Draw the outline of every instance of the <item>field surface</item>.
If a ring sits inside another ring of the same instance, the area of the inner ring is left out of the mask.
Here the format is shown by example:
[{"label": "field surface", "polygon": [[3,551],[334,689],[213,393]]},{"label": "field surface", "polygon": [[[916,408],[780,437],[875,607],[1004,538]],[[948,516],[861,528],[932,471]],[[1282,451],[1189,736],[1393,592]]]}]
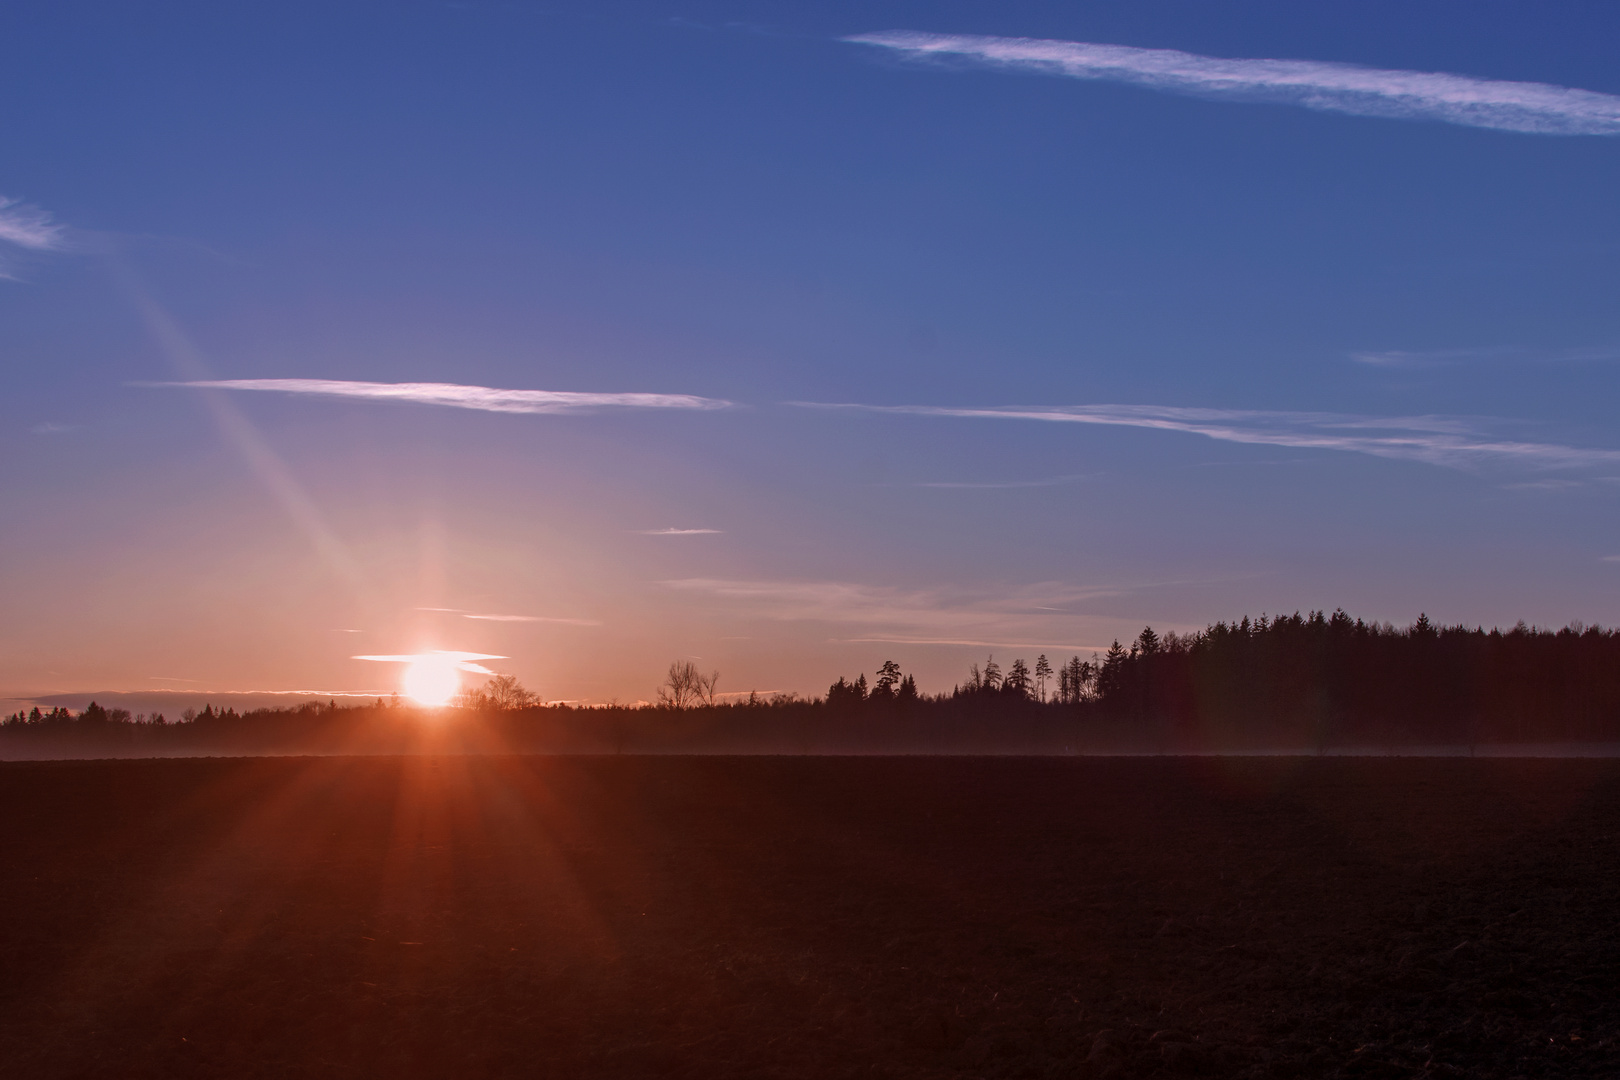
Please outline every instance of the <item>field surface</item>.
[{"label": "field surface", "polygon": [[905,1076],[1529,1077],[1620,1076],[1620,763],[1585,761],[1310,759],[1094,759],[421,757],[18,763],[0,765],[0,1073],[7,1077],[378,1076],[800,1077]]}]

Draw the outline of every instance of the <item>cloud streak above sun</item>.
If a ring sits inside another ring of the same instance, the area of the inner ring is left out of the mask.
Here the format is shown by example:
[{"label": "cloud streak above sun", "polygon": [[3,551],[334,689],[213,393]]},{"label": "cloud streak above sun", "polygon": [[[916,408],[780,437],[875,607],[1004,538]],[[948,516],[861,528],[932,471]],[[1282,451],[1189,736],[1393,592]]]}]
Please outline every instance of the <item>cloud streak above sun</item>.
[{"label": "cloud streak above sun", "polygon": [[319,379],[291,378],[275,379],[200,380],[144,384],[152,386],[266,392],[333,398],[348,398],[432,405],[500,413],[548,415],[616,408],[643,409],[712,410],[732,407],[730,401],[680,394],[634,393],[602,393],[507,389],[447,383],[389,383]]},{"label": "cloud streak above sun", "polygon": [[1620,136],[1620,96],[1541,83],[1494,80],[1454,74],[1370,68],[1352,64],[1307,60],[1218,58],[1168,49],[1152,49],[1071,41],[946,34],[898,30],[853,35],[843,41],[891,50],[911,59],[949,60],[1087,80],[1119,82],[1206,99],[1291,104],[1314,110],[1390,119],[1438,121],[1465,126],[1543,135]]},{"label": "cloud streak above sun", "polygon": [[353,660],[390,663],[417,664],[425,661],[438,662],[468,673],[487,675],[497,674],[477,661],[509,659],[502,655],[450,650],[432,650],[424,653],[379,655],[375,654],[351,656]]},{"label": "cloud streak above sun", "polygon": [[1219,409],[1142,405],[959,408],[926,406],[825,405],[798,403],[809,407],[934,417],[1011,420],[1132,427],[1199,435],[1222,442],[1350,452],[1456,468],[1470,468],[1488,464],[1511,464],[1542,468],[1579,468],[1620,465],[1620,450],[1578,447],[1491,437],[1477,420],[1439,416],[1383,417],[1330,413]]},{"label": "cloud streak above sun", "polygon": [[565,617],[541,616],[522,614],[476,613],[460,609],[437,607],[416,607],[417,611],[451,614],[470,620],[506,623],[539,623],[581,626],[601,626],[600,621]]}]

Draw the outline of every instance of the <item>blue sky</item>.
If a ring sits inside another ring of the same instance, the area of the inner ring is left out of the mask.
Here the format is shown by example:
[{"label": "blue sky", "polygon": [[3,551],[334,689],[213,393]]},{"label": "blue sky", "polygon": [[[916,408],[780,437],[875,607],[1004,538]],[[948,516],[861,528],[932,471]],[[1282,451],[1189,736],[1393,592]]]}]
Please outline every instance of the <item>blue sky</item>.
[{"label": "blue sky", "polygon": [[[930,690],[949,686],[973,659],[1088,650],[1141,628],[1192,630],[1216,618],[1340,605],[1366,618],[1500,623],[1620,620],[1620,432],[1615,431],[1620,269],[1620,8],[1599,4],[61,4],[8,13],[0,40],[9,130],[0,164],[0,488],[0,690],[387,688],[393,669],[349,657],[434,648],[480,652],[554,699],[645,699],[670,658],[694,656],[722,671],[722,690],[815,690],[893,655]],[[387,402],[363,385],[403,383],[645,398],[476,398],[447,389]],[[204,391],[152,383],[306,380]],[[847,41],[892,30],[930,37]]]}]

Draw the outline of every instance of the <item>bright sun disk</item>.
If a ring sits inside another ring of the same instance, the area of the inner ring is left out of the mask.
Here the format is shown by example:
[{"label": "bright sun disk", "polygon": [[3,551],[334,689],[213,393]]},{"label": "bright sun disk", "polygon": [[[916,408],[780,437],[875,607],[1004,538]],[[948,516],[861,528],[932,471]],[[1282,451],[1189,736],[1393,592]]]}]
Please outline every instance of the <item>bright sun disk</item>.
[{"label": "bright sun disk", "polygon": [[460,679],[455,658],[429,655],[414,659],[406,669],[402,679],[402,687],[406,695],[418,704],[427,707],[441,707],[449,703],[460,688]]}]

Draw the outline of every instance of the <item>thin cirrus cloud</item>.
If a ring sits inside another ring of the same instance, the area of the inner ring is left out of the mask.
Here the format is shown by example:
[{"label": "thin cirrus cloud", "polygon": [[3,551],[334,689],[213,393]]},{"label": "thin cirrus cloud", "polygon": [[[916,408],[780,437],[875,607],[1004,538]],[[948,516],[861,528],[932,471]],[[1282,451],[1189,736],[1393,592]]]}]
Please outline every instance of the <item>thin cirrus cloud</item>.
[{"label": "thin cirrus cloud", "polygon": [[960,408],[925,406],[828,405],[797,402],[801,406],[908,415],[1049,422],[1131,427],[1193,434],[1223,442],[1349,452],[1455,468],[1472,468],[1488,464],[1508,464],[1541,468],[1580,468],[1620,465],[1620,451],[1496,438],[1483,431],[1478,421],[1446,416],[1382,417],[1345,414],[1131,405]]},{"label": "thin cirrus cloud", "polygon": [[843,630],[834,640],[850,643],[1089,649],[1083,642],[1091,618],[1084,608],[1089,602],[1177,583],[1154,583],[1080,587],[1056,581],[989,591],[958,587],[911,589],[850,582],[689,578],[660,581],[663,587],[751,617],[780,622],[820,623]]},{"label": "thin cirrus cloud", "polygon": [[1350,353],[1349,358],[1354,362],[1372,367],[1389,368],[1428,368],[1450,366],[1471,361],[1498,359],[1513,356],[1512,351],[1500,349],[1440,349],[1421,351],[1400,350],[1360,351]]},{"label": "thin cirrus cloud", "polygon": [[425,653],[378,655],[374,654],[351,656],[353,660],[377,662],[413,664],[425,660],[430,660],[448,663],[462,671],[475,674],[492,675],[497,674],[477,661],[509,658],[501,655],[449,650],[433,650]]},{"label": "thin cirrus cloud", "polygon": [[33,251],[48,251],[59,250],[65,246],[65,228],[53,221],[51,213],[16,199],[0,196],[0,240]]},{"label": "thin cirrus cloud", "polygon": [[660,536],[720,535],[722,530],[707,528],[673,528],[637,530],[638,535]]},{"label": "thin cirrus cloud", "polygon": [[582,626],[601,626],[600,621],[571,618],[539,616],[520,614],[476,613],[460,609],[421,606],[414,610],[455,615],[470,620],[509,623],[540,623]]},{"label": "thin cirrus cloud", "polygon": [[602,393],[508,389],[445,383],[387,383],[341,380],[290,378],[278,379],[199,380],[139,384],[147,386],[266,392],[330,398],[345,398],[399,402],[514,414],[555,414],[613,408],[699,410],[714,410],[732,407],[729,401],[682,394],[636,393]]},{"label": "thin cirrus cloud", "polygon": [[[0,243],[32,252],[47,252],[63,250],[66,246],[66,232],[63,226],[53,221],[51,215],[38,207],[13,198],[0,196]],[[0,279],[18,280],[18,276],[11,272],[10,263],[0,255]]]},{"label": "thin cirrus cloud", "polygon": [[973,482],[969,481],[945,481],[919,482],[910,486],[929,489],[956,489],[979,490],[1041,488],[1071,484],[1090,478],[1090,474],[1074,474],[1061,476],[1035,479]]},{"label": "thin cirrus cloud", "polygon": [[1003,68],[1092,80],[1120,82],[1207,99],[1291,104],[1315,110],[1391,119],[1440,121],[1457,125],[1543,135],[1620,136],[1620,96],[1542,83],[1495,80],[1447,73],[1378,69],[1343,63],[1302,60],[1217,58],[1170,49],[1151,49],[1073,41],[944,34],[900,30],[851,35],[846,42],[883,48],[913,59],[951,59]]},{"label": "thin cirrus cloud", "polygon": [[600,621],[583,619],[507,614],[490,614],[468,613],[461,616],[471,620],[510,623],[537,623],[579,626],[601,626]]},{"label": "thin cirrus cloud", "polygon": [[1355,362],[1374,367],[1398,369],[1422,369],[1452,366],[1465,363],[1489,361],[1508,362],[1580,363],[1613,361],[1620,358],[1620,347],[1610,346],[1583,347],[1545,351],[1537,351],[1503,346],[1471,349],[1459,348],[1419,351],[1395,350],[1351,352],[1348,357]]}]

